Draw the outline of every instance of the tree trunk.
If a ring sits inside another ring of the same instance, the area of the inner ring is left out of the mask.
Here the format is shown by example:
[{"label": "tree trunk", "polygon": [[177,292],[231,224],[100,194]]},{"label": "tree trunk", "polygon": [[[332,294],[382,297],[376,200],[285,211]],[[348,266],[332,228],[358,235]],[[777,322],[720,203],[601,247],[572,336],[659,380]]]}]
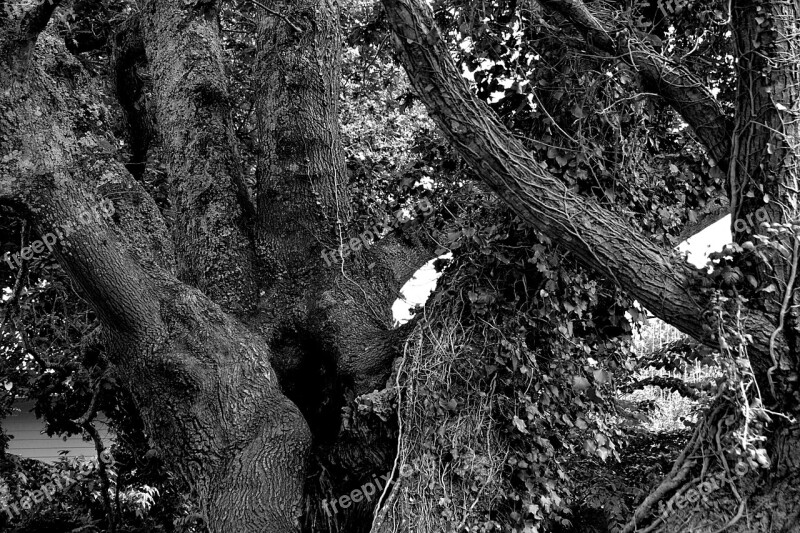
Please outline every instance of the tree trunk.
[{"label": "tree trunk", "polygon": [[[172,274],[169,239],[154,202],[131,177],[109,148],[116,141],[108,134],[109,108],[96,103],[108,101],[56,38],[43,34],[29,62],[0,64],[0,103],[3,145],[0,178],[4,202],[17,207],[32,220],[39,235],[57,235],[53,250],[69,275],[96,310],[103,326],[105,340],[118,374],[125,377],[140,408],[150,439],[169,465],[184,474],[198,494],[211,531],[280,532],[299,531],[300,503],[305,476],[305,460],[310,441],[307,425],[296,407],[283,396],[274,371],[270,367],[268,346],[200,292],[177,281]],[[114,201],[116,224],[97,215],[97,207],[104,196]],[[88,121],[83,114],[86,109],[95,114]]]},{"label": "tree trunk", "polygon": [[217,2],[205,0],[180,3],[164,0],[149,0],[144,4],[143,33],[145,49],[153,81],[154,108],[158,117],[158,128],[167,164],[170,194],[175,213],[174,234],[179,279],[205,292],[225,309],[240,315],[254,311],[256,292],[252,269],[252,244],[246,233],[245,211],[249,205],[231,125],[231,105],[219,29]]}]

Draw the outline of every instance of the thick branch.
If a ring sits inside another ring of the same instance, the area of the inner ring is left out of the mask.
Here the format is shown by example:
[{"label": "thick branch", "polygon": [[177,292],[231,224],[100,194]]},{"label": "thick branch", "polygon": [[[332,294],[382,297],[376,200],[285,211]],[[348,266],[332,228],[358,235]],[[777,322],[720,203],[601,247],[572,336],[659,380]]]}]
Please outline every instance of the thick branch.
[{"label": "thick branch", "polygon": [[[37,43],[36,63],[28,67],[0,67],[0,123],[12,126],[0,132],[0,189],[8,190],[14,195],[7,199],[20,206],[22,213],[32,221],[42,241],[60,257],[64,266],[92,300],[106,323],[117,321],[123,328],[147,329],[157,304],[146,297],[148,293],[143,270],[131,256],[136,255],[145,264],[170,268],[172,252],[163,222],[152,199],[141,190],[117,159],[113,147],[117,142],[109,132],[110,117],[99,109],[89,122],[84,114],[89,102],[104,101],[99,87],[89,80],[77,61],[66,51],[61,40],[44,33]],[[141,309],[131,309],[127,303],[139,300],[146,302]],[[103,207],[114,208],[114,224]]]},{"label": "thick branch", "polygon": [[37,38],[45,29],[53,13],[61,0],[44,0],[35,2],[30,6],[20,5],[18,0],[0,0],[0,11],[4,14],[6,19],[4,24],[0,25],[0,52],[5,58],[12,59],[19,57],[25,60],[29,57]]},{"label": "thick branch", "polygon": [[246,215],[240,198],[247,196],[231,120],[231,98],[226,77],[224,56],[217,18],[217,2],[195,2],[191,6],[169,0],[149,0],[142,23],[145,48],[153,80],[153,96],[158,119],[158,129],[164,144],[170,189],[176,216],[174,239],[180,279],[202,290],[225,309],[238,314],[246,313],[254,309],[256,293],[253,271],[253,244],[248,235]]},{"label": "thick branch", "polygon": [[386,264],[391,266],[398,287],[402,287],[418,270],[428,262],[436,257],[437,244],[425,233],[424,229],[420,228],[418,232],[398,234],[394,232],[381,239],[378,244],[378,253],[384,256]]},{"label": "thick branch", "polygon": [[684,67],[675,64],[646,46],[642,41],[629,36],[619,40],[612,37],[612,33],[593,15],[581,0],[539,0],[542,5],[566,18],[583,34],[587,43],[627,62],[639,72],[646,84],[659,94],[683,117],[723,171],[727,170],[731,146],[732,123],[724,113],[720,104],[701,80]]},{"label": "thick branch", "polygon": [[621,388],[621,392],[629,393],[635,390],[643,389],[647,386],[655,386],[671,392],[676,392],[685,397],[696,400],[701,396],[700,387],[692,383],[688,383],[681,379],[669,376],[652,376],[637,381]]},{"label": "thick branch", "polygon": [[[417,0],[384,0],[405,68],[428,110],[452,144],[485,182],[491,186],[519,215],[555,242],[571,252],[585,265],[609,276],[628,291],[653,313],[692,337],[713,343],[704,313],[707,300],[692,284],[698,272],[685,262],[666,257],[661,249],[636,232],[621,218],[603,209],[591,200],[579,197],[545,169],[499,121],[485,104],[473,95],[451,59],[435,28],[430,9]],[[774,328],[762,314],[751,314],[747,326],[754,339],[751,354],[758,351],[762,363],[768,360],[768,337]]]},{"label": "thick branch", "polygon": [[730,208],[726,198],[720,197],[717,201],[709,202],[697,215],[695,222],[690,222],[686,224],[679,235],[678,240],[681,242],[699,233],[720,220],[730,213]]}]

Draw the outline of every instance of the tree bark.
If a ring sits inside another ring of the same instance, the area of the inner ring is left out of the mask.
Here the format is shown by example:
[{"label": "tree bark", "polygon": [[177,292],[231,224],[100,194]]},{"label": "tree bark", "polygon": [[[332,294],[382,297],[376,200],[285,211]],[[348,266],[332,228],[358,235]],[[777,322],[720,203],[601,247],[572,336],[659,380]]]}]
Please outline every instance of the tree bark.
[{"label": "tree bark", "polygon": [[223,58],[216,2],[212,0],[178,3],[166,0],[149,0],[144,3],[143,31],[145,48],[153,80],[154,105],[158,118],[158,129],[166,156],[171,197],[175,212],[174,232],[179,279],[205,292],[225,309],[240,315],[252,312],[255,306],[255,283],[252,270],[253,246],[247,234],[244,207],[248,205],[231,123],[231,105]]},{"label": "tree bark", "polygon": [[[697,285],[698,271],[683,261],[669,257],[665,251],[640,235],[621,218],[603,209],[592,200],[579,197],[548,172],[496,118],[489,108],[474,96],[453,63],[435,28],[430,9],[413,0],[384,0],[405,69],[432,116],[453,145],[484,181],[523,218],[551,239],[570,251],[585,265],[607,275],[627,290],[654,314],[693,337],[715,346],[714,332],[705,313],[710,303]],[[774,325],[765,314],[752,310],[744,319],[747,330],[753,337],[751,352],[754,368],[762,375],[770,366],[769,341]]]},{"label": "tree bark", "polygon": [[[56,37],[40,35],[35,54],[26,59],[0,63],[0,138],[0,192],[4,203],[14,206],[33,222],[39,235],[57,235],[53,252],[101,319],[105,342],[119,375],[124,376],[138,404],[150,439],[170,466],[183,474],[197,491],[210,531],[283,532],[299,530],[300,504],[305,476],[305,461],[310,442],[308,427],[297,408],[284,396],[269,362],[269,346],[200,292],[177,281],[172,273],[173,258],[166,229],[155,205],[116,158],[115,139],[108,131],[113,105]],[[102,198],[115,202],[114,222],[96,214]]]}]

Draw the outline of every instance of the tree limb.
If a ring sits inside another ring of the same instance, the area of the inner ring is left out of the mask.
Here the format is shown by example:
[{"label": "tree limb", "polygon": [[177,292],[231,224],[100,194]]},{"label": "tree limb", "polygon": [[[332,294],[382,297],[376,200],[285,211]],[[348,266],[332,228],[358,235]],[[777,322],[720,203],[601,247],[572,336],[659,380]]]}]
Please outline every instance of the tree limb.
[{"label": "tree limb", "polygon": [[616,40],[609,29],[591,13],[582,0],[539,0],[544,7],[566,18],[582,33],[587,44],[596,47],[629,63],[640,74],[647,85],[675,109],[691,127],[698,139],[706,148],[723,171],[727,170],[733,127],[732,122],[725,114],[720,104],[701,80],[683,66],[675,64],[646,46],[642,40],[630,35],[624,35]]},{"label": "tree limb", "polygon": [[700,398],[702,388],[692,383],[688,383],[682,379],[669,376],[652,376],[629,384],[621,388],[621,392],[629,393],[635,390],[643,389],[647,386],[655,386],[673,392],[677,392],[682,396],[695,400]]},{"label": "tree limb", "polygon": [[27,6],[12,5],[19,0],[1,0],[0,9],[5,16],[5,23],[0,26],[0,53],[5,56],[12,57],[22,57],[24,61],[30,54],[38,36],[43,32],[51,18],[53,13],[61,0],[37,0],[32,7],[26,9]]},{"label": "tree limb", "polygon": [[708,227],[719,221],[730,213],[730,207],[726,198],[719,198],[719,202],[710,202],[698,213],[696,222],[686,224],[679,235],[678,240],[682,242],[699,233]]},{"label": "tree limb", "polygon": [[425,264],[436,257],[437,243],[420,228],[421,231],[416,231],[412,233],[403,233],[393,232],[387,235],[377,243],[379,253],[384,256],[386,262],[393,270],[397,286],[402,287]]},{"label": "tree limb", "polygon": [[254,309],[257,292],[253,269],[254,261],[253,244],[245,211],[251,204],[239,200],[247,197],[240,159],[236,146],[231,115],[231,96],[225,72],[224,53],[217,20],[218,2],[198,2],[190,6],[166,0],[147,0],[141,25],[144,45],[153,81],[153,103],[158,116],[157,124],[167,163],[168,179],[175,212],[174,238],[179,279],[203,291],[226,310],[241,315],[249,313]]},{"label": "tree limb", "polygon": [[[432,117],[452,144],[482,179],[522,217],[548,237],[571,252],[583,264],[610,277],[628,291],[653,313],[693,337],[714,345],[713,331],[704,312],[708,306],[708,298],[694,285],[700,274],[685,262],[664,255],[664,251],[631,228],[624,219],[603,209],[593,200],[578,196],[546,170],[546,165],[535,159],[499,121],[485,103],[473,95],[449,55],[435,28],[430,8],[418,0],[383,0],[396,38],[396,44],[406,71]],[[768,338],[774,327],[763,313],[753,311],[747,318],[746,329],[753,337],[750,354],[758,353],[754,367],[763,372],[768,359]]]}]

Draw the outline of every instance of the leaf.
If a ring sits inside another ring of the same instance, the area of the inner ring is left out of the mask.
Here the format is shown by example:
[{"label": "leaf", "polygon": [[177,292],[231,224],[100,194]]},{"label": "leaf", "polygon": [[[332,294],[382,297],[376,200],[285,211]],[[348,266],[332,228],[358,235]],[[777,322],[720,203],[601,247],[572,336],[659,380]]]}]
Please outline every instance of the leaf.
[{"label": "leaf", "polygon": [[611,451],[604,447],[599,447],[597,450],[597,455],[602,459],[600,460],[606,461]]},{"label": "leaf", "polygon": [[600,384],[605,384],[609,379],[609,373],[604,370],[597,369],[593,372],[593,376],[596,382]]},{"label": "leaf", "polygon": [[521,432],[525,434],[528,434],[529,432],[527,428],[526,422],[515,415],[513,419],[513,423],[516,428]]},{"label": "leaf", "polygon": [[584,391],[590,388],[590,383],[585,377],[581,376],[573,376],[573,389],[579,392]]},{"label": "leaf", "polygon": [[584,442],[584,449],[589,453],[594,453],[597,449],[597,447],[594,441],[590,439],[586,439]]}]

